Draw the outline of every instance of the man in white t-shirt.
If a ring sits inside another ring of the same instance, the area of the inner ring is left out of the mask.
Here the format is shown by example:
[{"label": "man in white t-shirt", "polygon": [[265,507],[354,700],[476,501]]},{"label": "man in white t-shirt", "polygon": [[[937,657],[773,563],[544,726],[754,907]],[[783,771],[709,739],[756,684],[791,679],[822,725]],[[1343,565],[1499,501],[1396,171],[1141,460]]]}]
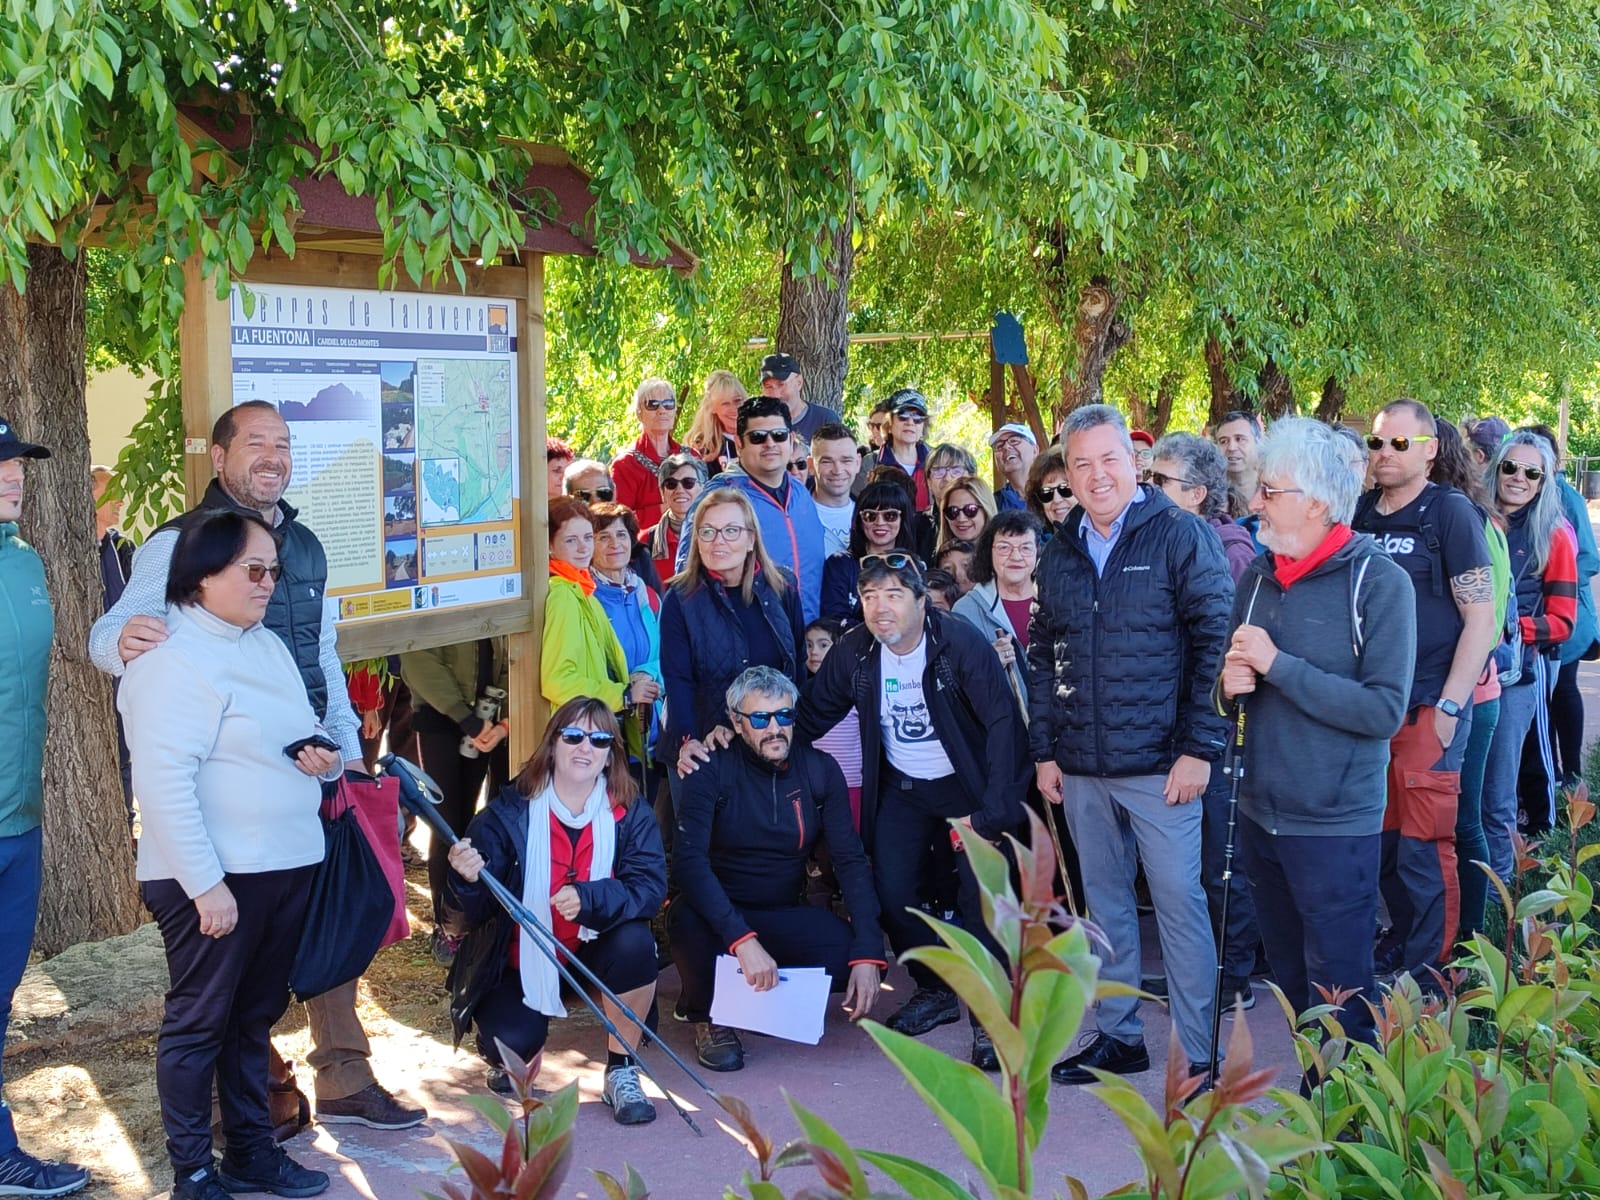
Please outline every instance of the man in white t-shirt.
[{"label": "man in white t-shirt", "polygon": [[855,506],[850,490],[860,467],[860,454],[853,435],[841,423],[829,423],[820,427],[812,440],[810,454],[815,487],[813,495],[818,516],[823,525],[826,553],[830,555],[847,551]]},{"label": "man in white t-shirt", "polygon": [[[797,729],[803,740],[814,741],[855,708],[862,737],[862,836],[872,860],[884,928],[897,955],[936,940],[928,925],[912,913],[935,840],[950,837],[952,820],[984,839],[997,840],[1020,826],[1027,779],[1021,714],[991,645],[969,623],[930,608],[919,564],[910,553],[894,552],[863,557],[858,583],[863,623],[845,633],[824,660],[804,696]],[[886,1024],[912,1037],[961,1018],[957,996],[927,967],[910,964],[916,991]],[[958,853],[959,905],[964,927],[1004,960],[983,922],[979,892],[965,855]],[[999,1062],[985,1032],[974,1021],[972,1063],[996,1071]]]}]

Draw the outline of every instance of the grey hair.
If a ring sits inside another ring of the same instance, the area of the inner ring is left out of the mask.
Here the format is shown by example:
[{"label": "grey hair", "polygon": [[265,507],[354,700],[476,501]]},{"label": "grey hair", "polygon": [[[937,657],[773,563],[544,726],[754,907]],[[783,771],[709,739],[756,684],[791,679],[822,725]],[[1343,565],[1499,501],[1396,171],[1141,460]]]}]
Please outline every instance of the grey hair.
[{"label": "grey hair", "polygon": [[1485,470],[1490,491],[1497,505],[1499,501],[1498,473],[1510,450],[1517,446],[1532,447],[1538,452],[1545,475],[1530,504],[1526,531],[1529,551],[1534,571],[1542,575],[1548,564],[1550,549],[1555,531],[1565,520],[1556,471],[1556,453],[1551,443],[1542,436],[1527,430],[1517,430],[1503,440]]},{"label": "grey hair", "polygon": [[610,471],[606,464],[591,458],[575,458],[566,468],[563,475],[563,481],[564,489],[570,489],[576,479],[585,474],[597,471],[603,474],[610,482]]},{"label": "grey hair", "polygon": [[663,483],[681,469],[687,467],[693,468],[699,482],[704,485],[708,479],[707,469],[703,461],[694,455],[684,452],[670,455],[662,460],[657,469],[658,482]]},{"label": "grey hair", "polygon": [[1326,507],[1330,524],[1349,524],[1359,496],[1361,482],[1351,470],[1344,440],[1326,425],[1311,418],[1286,418],[1274,423],[1264,439],[1259,462],[1260,477],[1286,478],[1303,491],[1308,501],[1321,501]]},{"label": "grey hair", "polygon": [[743,702],[751,693],[759,693],[784,696],[786,704],[792,706],[799,698],[798,688],[784,673],[773,667],[765,665],[756,665],[748,668],[735,678],[725,693],[725,701],[729,714],[740,710]]},{"label": "grey hair", "polygon": [[1109,426],[1115,429],[1120,436],[1120,442],[1129,453],[1133,454],[1133,446],[1126,422],[1121,413],[1111,405],[1098,404],[1084,406],[1073,410],[1065,420],[1061,433],[1060,441],[1064,451],[1071,436],[1102,426]]},{"label": "grey hair", "polygon": [[1227,517],[1228,491],[1225,457],[1213,442],[1193,434],[1179,432],[1166,434],[1156,444],[1153,451],[1153,460],[1168,458],[1181,462],[1184,477],[1191,482],[1179,486],[1186,492],[1192,489],[1192,485],[1202,485],[1208,490],[1200,514],[1207,519]]}]

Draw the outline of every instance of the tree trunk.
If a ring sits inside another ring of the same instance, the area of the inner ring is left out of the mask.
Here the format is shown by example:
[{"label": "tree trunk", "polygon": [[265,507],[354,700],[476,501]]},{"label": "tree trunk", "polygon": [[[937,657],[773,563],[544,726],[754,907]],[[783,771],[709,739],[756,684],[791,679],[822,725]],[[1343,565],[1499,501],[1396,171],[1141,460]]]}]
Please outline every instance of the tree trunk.
[{"label": "tree trunk", "polygon": [[1277,418],[1294,414],[1297,408],[1291,380],[1278,366],[1270,354],[1258,374],[1258,411],[1266,417]]},{"label": "tree trunk", "polygon": [[27,294],[0,287],[0,412],[13,418],[24,437],[52,448],[53,458],[29,465],[22,529],[42,557],[55,616],[55,638],[51,653],[45,757],[44,878],[36,947],[48,955],[79,942],[129,932],[142,920],[119,775],[110,681],[88,661],[89,628],[102,611],[102,589],[95,544],[85,388],[85,273],[83,256],[70,262],[58,249],[31,245]]},{"label": "tree trunk", "polygon": [[1096,275],[1079,295],[1074,315],[1073,340],[1076,351],[1076,361],[1063,363],[1061,400],[1056,413],[1058,425],[1076,408],[1103,402],[1103,373],[1109,361],[1132,337],[1132,327],[1118,315],[1123,295],[1112,290],[1109,279]]},{"label": "tree trunk", "polygon": [[1317,420],[1330,424],[1339,422],[1342,418],[1346,397],[1345,390],[1334,375],[1330,375],[1324,382],[1320,399],[1315,414]]},{"label": "tree trunk", "polygon": [[783,265],[780,281],[779,310],[775,348],[798,359],[804,379],[803,395],[806,400],[843,413],[844,382],[848,367],[848,333],[849,285],[853,268],[853,213],[849,213],[833,236],[826,239],[823,271],[800,278],[788,262]]},{"label": "tree trunk", "polygon": [[1204,354],[1211,394],[1207,426],[1214,430],[1228,412],[1238,408],[1237,392],[1231,376],[1231,365],[1229,352],[1218,335],[1212,333],[1206,340]]},{"label": "tree trunk", "polygon": [[1158,382],[1154,410],[1146,415],[1149,422],[1145,427],[1157,438],[1163,437],[1170,423],[1173,406],[1183,378],[1182,372],[1174,369],[1163,373]]}]

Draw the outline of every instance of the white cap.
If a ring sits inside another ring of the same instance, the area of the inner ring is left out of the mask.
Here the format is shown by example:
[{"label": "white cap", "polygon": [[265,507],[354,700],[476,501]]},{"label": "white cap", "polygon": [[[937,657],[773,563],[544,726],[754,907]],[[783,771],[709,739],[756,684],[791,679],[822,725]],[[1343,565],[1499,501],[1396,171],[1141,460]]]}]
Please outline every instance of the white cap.
[{"label": "white cap", "polygon": [[1003,437],[1009,434],[1017,435],[1036,447],[1039,443],[1034,433],[1027,425],[1016,422],[1011,422],[1003,425],[993,433],[989,440],[991,448]]}]

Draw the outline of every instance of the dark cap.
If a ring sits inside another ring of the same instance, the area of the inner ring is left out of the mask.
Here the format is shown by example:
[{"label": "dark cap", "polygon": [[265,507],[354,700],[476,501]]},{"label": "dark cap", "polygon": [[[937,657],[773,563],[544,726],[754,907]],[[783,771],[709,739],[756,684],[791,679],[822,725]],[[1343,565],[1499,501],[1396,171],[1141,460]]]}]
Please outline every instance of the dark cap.
[{"label": "dark cap", "polygon": [[0,416],[0,462],[16,458],[24,458],[43,459],[51,457],[51,451],[42,446],[22,441],[14,427],[6,418]]},{"label": "dark cap", "polygon": [[890,413],[897,413],[907,410],[914,410],[927,417],[929,411],[927,400],[921,392],[913,388],[902,388],[892,393],[887,399]]},{"label": "dark cap", "polygon": [[1467,439],[1487,457],[1492,457],[1510,432],[1508,423],[1496,415],[1483,418],[1466,420],[1463,424]]},{"label": "dark cap", "polygon": [[770,378],[782,380],[801,371],[799,365],[793,356],[781,353],[775,353],[764,357],[761,364],[759,378],[763,381]]}]

